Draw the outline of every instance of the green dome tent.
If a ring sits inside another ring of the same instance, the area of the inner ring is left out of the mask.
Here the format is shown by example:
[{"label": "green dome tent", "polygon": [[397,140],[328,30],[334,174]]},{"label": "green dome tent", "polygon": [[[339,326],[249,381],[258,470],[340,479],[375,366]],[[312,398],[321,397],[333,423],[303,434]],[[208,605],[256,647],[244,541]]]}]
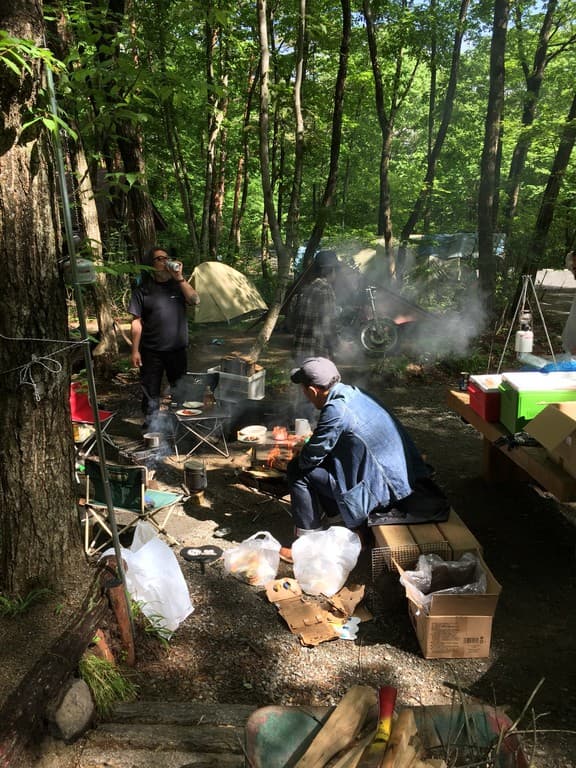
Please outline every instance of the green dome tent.
[{"label": "green dome tent", "polygon": [[195,308],[194,323],[209,323],[228,322],[254,312],[265,312],[268,308],[261,295],[252,281],[240,272],[225,264],[215,261],[208,261],[200,264],[195,268],[191,276],[190,281],[200,295],[200,304]]}]

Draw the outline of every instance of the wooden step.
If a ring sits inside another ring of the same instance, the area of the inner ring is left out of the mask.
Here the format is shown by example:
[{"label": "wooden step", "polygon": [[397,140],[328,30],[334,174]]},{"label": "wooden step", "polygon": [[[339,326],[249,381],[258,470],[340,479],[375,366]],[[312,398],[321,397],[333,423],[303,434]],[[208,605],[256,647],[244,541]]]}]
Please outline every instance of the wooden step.
[{"label": "wooden step", "polygon": [[102,722],[88,734],[77,768],[196,768],[242,768],[245,764],[245,723],[256,706],[171,702],[138,702],[120,704],[115,707],[106,722]]}]

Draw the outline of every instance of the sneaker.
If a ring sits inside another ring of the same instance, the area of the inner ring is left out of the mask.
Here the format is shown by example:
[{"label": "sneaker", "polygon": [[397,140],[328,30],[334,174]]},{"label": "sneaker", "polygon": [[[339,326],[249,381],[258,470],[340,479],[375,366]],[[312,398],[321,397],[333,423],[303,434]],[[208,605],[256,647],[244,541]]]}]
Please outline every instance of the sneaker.
[{"label": "sneaker", "polygon": [[289,564],[293,564],[292,552],[291,548],[281,547],[279,551],[280,560]]}]

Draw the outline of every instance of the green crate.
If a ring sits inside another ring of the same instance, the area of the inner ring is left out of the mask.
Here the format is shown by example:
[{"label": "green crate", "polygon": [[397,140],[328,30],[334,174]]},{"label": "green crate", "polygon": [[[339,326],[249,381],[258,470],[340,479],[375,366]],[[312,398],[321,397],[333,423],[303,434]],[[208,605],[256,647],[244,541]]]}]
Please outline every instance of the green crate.
[{"label": "green crate", "polygon": [[545,408],[548,404],[553,403],[571,401],[576,401],[576,390],[522,391],[514,388],[504,381],[499,385],[500,395],[500,423],[513,434],[523,430],[527,423]]}]

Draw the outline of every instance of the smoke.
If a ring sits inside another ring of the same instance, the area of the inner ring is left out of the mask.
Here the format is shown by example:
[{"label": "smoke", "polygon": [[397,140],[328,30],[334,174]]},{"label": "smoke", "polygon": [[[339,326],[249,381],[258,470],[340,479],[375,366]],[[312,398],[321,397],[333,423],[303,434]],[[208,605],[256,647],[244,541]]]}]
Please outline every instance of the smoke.
[{"label": "smoke", "polygon": [[[382,351],[382,355],[404,353],[418,358],[427,357],[444,358],[469,356],[474,340],[486,330],[488,318],[479,290],[476,270],[467,259],[416,259],[416,250],[409,248],[400,256],[397,248],[393,248],[389,257],[381,246],[358,250],[342,244],[338,251],[344,264],[336,286],[338,301],[342,308],[341,325],[344,337],[351,341],[338,357],[351,364],[357,363],[362,355],[360,336],[362,326],[369,320],[370,308],[366,287],[375,286],[375,300],[377,317],[390,319],[395,323],[398,333],[398,345],[393,349]],[[402,283],[393,277],[402,271]]]}]

